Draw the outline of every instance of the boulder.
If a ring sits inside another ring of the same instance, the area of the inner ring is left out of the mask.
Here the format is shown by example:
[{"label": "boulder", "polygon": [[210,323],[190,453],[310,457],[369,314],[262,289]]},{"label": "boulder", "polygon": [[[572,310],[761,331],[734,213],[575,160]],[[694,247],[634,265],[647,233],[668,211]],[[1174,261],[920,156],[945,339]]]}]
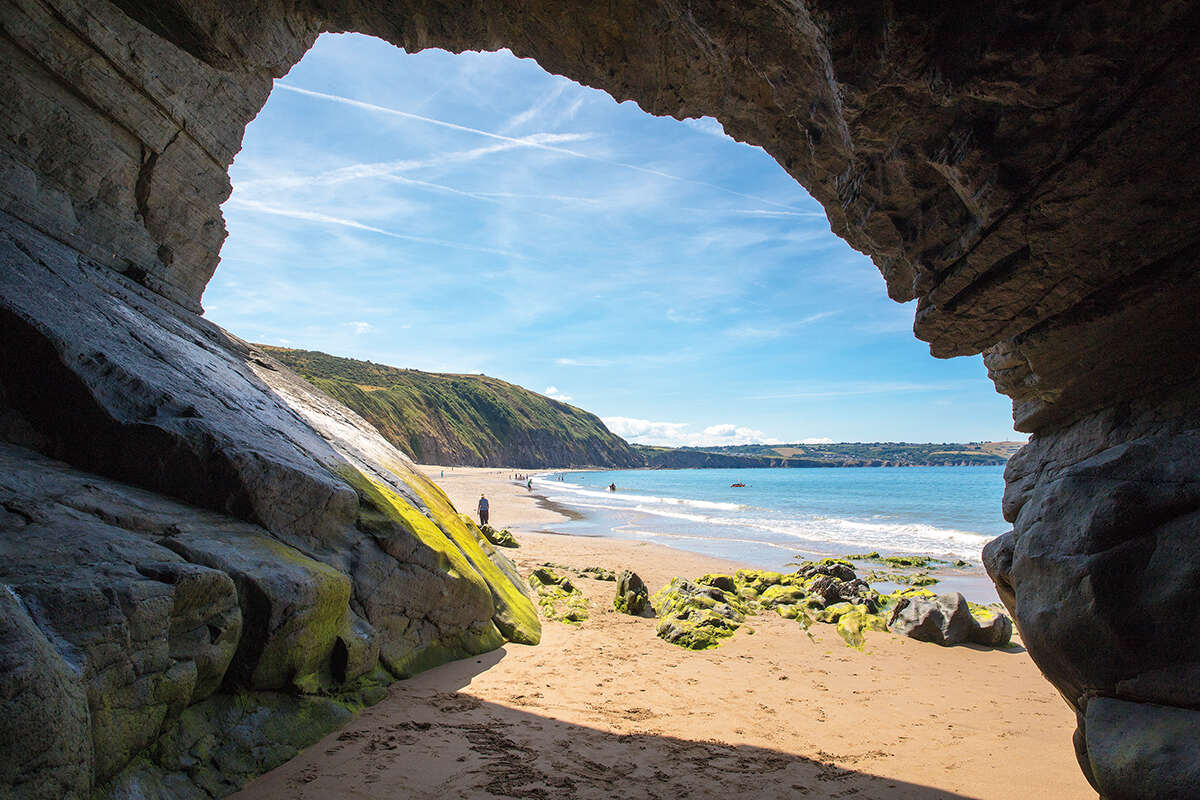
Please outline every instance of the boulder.
[{"label": "boulder", "polygon": [[1105,800],[1138,800],[1195,798],[1200,784],[1200,711],[1195,710],[1095,696],[1088,701],[1085,718],[1086,753],[1095,785]]},{"label": "boulder", "polygon": [[614,600],[614,609],[619,612],[635,616],[641,616],[649,605],[649,595],[648,590],[641,578],[635,573],[628,570],[623,570],[618,578]]},{"label": "boulder", "polygon": [[985,646],[998,647],[1006,645],[1010,642],[1013,629],[1011,620],[1008,616],[993,608],[972,603],[968,603],[972,615],[977,624],[971,634],[971,641]]},{"label": "boulder", "polygon": [[945,645],[964,643],[971,640],[978,625],[972,616],[966,600],[960,593],[936,595],[932,598],[902,598],[893,609],[886,625],[894,632],[919,640]]},{"label": "boulder", "polygon": [[726,574],[707,574],[696,579],[696,583],[710,586],[714,586],[726,592],[731,592],[736,593],[738,590],[738,585],[734,577]]},{"label": "boulder", "polygon": [[566,576],[560,576],[548,568],[540,567],[533,571],[529,577],[528,582],[537,595],[542,615],[548,619],[577,625],[588,619],[587,601],[582,594]]},{"label": "boulder", "polygon": [[666,641],[689,649],[700,650],[716,647],[726,638],[732,635],[745,620],[746,608],[736,596],[714,586],[707,586],[680,578],[673,578],[670,583],[652,597],[651,602],[659,618],[655,633]]},{"label": "boulder", "polygon": [[865,634],[867,630],[885,632],[889,629],[884,619],[879,615],[866,612],[863,606],[859,606],[854,609],[840,615],[837,620],[836,629],[838,633],[848,645],[861,650],[865,645]]},{"label": "boulder", "polygon": [[767,587],[758,598],[758,602],[765,608],[774,608],[781,605],[794,605],[802,602],[808,597],[804,590],[795,586],[779,584]]},{"label": "boulder", "polygon": [[613,571],[603,567],[595,566],[589,566],[580,570],[580,576],[589,577],[595,580],[610,582],[614,582],[618,580],[618,575]]},{"label": "boulder", "polygon": [[489,543],[498,546],[512,548],[518,548],[519,544],[508,529],[497,530],[490,525],[486,524],[479,527],[480,532],[482,533]]}]

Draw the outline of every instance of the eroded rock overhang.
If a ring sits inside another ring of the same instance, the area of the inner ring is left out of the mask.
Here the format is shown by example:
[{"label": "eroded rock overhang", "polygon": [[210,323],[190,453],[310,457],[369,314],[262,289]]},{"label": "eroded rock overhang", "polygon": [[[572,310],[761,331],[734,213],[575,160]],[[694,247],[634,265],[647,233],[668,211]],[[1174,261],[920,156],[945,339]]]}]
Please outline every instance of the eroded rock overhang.
[{"label": "eroded rock overhang", "polygon": [[[1077,746],[1083,769],[1103,784],[1138,771],[1092,764],[1118,714],[1090,712],[1091,697],[1196,710],[1200,611],[1192,592],[1200,562],[1197,420],[1200,284],[1192,250],[1200,208],[1200,77],[1195,3],[961,3],[906,9],[883,3],[468,2],[460,3],[276,0],[243,3],[50,0],[9,0],[0,12],[0,57],[6,75],[0,177],[4,271],[2,284],[5,437],[63,461],[245,522],[345,575],[365,539],[399,565],[420,557],[381,545],[361,510],[389,504],[372,495],[380,478],[409,510],[429,506],[407,482],[408,467],[340,423],[342,411],[293,386],[254,352],[194,315],[225,236],[219,205],[230,193],[227,169],[272,86],[325,30],[374,34],[406,48],[508,49],[655,114],[717,117],[731,136],[763,147],[825,206],[833,231],[876,260],[894,300],[918,299],[914,331],[938,357],[983,353],[998,390],[1013,398],[1016,426],[1035,437],[1009,467],[1004,509],[1015,530],[989,548],[988,562],[1036,661],[1081,715]],[[347,602],[369,619],[358,587]],[[344,471],[346,461],[367,474],[368,485]],[[472,620],[491,619],[481,599]]]}]

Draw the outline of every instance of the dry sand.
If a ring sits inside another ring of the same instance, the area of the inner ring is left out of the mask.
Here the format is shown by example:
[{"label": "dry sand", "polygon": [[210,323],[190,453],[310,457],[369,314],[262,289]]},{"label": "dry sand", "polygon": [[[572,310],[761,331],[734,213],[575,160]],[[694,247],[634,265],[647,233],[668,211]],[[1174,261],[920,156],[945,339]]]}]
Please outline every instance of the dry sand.
[{"label": "dry sand", "polygon": [[[830,626],[816,625],[810,640],[794,622],[769,613],[754,618],[717,650],[693,653],[656,639],[653,620],[612,613],[613,583],[582,578],[575,581],[591,603],[591,618],[580,627],[546,621],[540,646],[510,645],[477,658],[452,663],[394,685],[387,700],[235,796],[242,798],[626,798],[953,798],[1096,798],[1074,763],[1071,742],[1074,715],[1023,652],[931,645],[884,633],[868,633],[865,653],[846,647]],[[648,543],[532,532],[562,518],[507,480],[510,470],[432,468],[424,469],[442,485],[460,509],[474,509],[480,490],[488,493],[494,522],[520,532],[521,549],[508,552],[525,574],[539,562],[635,569],[654,591],[672,576],[731,570],[737,565]]]}]

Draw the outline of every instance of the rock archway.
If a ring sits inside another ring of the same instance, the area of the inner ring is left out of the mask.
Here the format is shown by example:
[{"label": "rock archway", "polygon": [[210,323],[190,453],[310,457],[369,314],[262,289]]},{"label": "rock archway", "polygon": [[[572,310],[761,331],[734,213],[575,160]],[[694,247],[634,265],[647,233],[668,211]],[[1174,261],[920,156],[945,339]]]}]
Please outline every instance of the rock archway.
[{"label": "rock archway", "polygon": [[[4,480],[4,641],[24,657],[0,663],[16,723],[54,720],[38,759],[3,752],[0,782],[37,796],[32,780],[59,797],[110,779],[181,716],[235,714],[217,702],[220,686],[268,690],[315,681],[346,687],[381,665],[396,675],[507,639],[534,638],[524,602],[460,520],[368,428],[276,371],[267,358],[194,315],[225,236],[218,206],[230,192],[226,171],[271,87],[325,30],[374,34],[405,48],[503,48],[660,115],[717,117],[732,136],[765,148],[826,207],[833,231],[876,260],[894,300],[919,299],[914,331],[940,357],[982,353],[999,391],[1013,397],[1016,426],[1034,439],[1009,465],[1004,510],[1015,530],[989,545],[986,560],[1035,660],[1080,716],[1076,748],[1087,775],[1111,797],[1189,786],[1197,761],[1165,755],[1200,727],[1200,539],[1200,361],[1200,282],[1193,256],[1200,205],[1199,6],[1121,2],[898,4],[882,2],[427,2],[396,0],[251,0],[234,6],[200,0],[7,0],[0,12],[0,57],[6,77],[0,146],[0,429],[8,475]],[[242,631],[276,624],[281,574],[337,619],[288,617],[303,642],[297,664],[249,649]],[[146,647],[131,661],[114,652],[113,626]],[[170,782],[188,770],[159,760],[153,779]],[[18,690],[25,680],[51,686],[34,701]],[[424,597],[441,591],[456,600],[434,609]],[[229,544],[230,530],[259,543],[253,547]],[[402,573],[408,589],[380,598]]]}]

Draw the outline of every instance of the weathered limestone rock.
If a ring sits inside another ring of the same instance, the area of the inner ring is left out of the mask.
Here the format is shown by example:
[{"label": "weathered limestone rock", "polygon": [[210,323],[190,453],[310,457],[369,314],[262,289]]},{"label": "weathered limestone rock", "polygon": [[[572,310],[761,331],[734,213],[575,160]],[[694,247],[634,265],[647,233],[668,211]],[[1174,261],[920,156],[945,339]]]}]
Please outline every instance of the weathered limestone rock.
[{"label": "weathered limestone rock", "polygon": [[649,595],[647,587],[638,575],[628,570],[623,570],[618,578],[614,600],[614,609],[619,612],[635,616],[641,616],[649,605]]},{"label": "weathered limestone rock", "polygon": [[0,764],[0,785],[13,800],[56,800],[60,798],[86,796],[91,784],[91,748],[87,698],[82,680],[31,619],[23,603],[10,586],[0,586]]},{"label": "weathered limestone rock", "polygon": [[[247,3],[14,0],[0,10],[0,59],[6,79],[0,137],[0,437],[93,472],[262,528],[263,534],[350,578],[350,609],[377,633],[382,660],[400,674],[489,646],[501,635],[536,638],[532,607],[422,480],[354,417],[236,339],[193,315],[225,234],[218,205],[229,195],[227,168],[272,86],[324,30],[368,32],[409,49],[504,48],[657,114],[717,116],[730,136],[764,147],[825,206],[833,231],[875,259],[893,299],[918,299],[914,332],[939,356],[982,353],[996,388],[1012,397],[1017,428],[1035,436],[1008,469],[1005,511],[1015,530],[989,550],[988,565],[1035,661],[1081,714],[1095,694],[1195,709],[1200,631],[1193,597],[1200,545],[1196,483],[1200,421],[1200,273],[1195,266],[1195,220],[1200,217],[1200,40],[1200,7],[1187,3],[954,4],[906,6],[808,0],[796,4],[540,3],[423,4],[418,0],[251,0]],[[209,691],[225,650],[201,648],[195,598],[222,596],[221,579],[182,574],[176,585],[129,570],[183,560],[122,525],[100,537],[113,569],[63,583],[87,599],[73,648],[100,647],[86,626],[169,631],[179,585],[176,634],[136,641],[149,669],[90,717],[93,731],[126,743],[95,754],[95,774],[106,774],[169,713]],[[42,586],[48,609],[61,599]],[[6,515],[3,534],[22,529]]]}]

